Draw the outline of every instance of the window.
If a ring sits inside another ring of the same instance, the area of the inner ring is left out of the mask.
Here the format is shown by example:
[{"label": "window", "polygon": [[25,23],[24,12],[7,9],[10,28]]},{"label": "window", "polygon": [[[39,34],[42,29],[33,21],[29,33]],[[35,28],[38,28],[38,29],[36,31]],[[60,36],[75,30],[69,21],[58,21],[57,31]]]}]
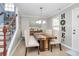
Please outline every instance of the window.
[{"label": "window", "polygon": [[59,24],[60,20],[59,22],[59,17],[55,17],[57,18],[53,18],[52,21],[53,22],[52,25],[54,30],[59,30]]},{"label": "window", "polygon": [[5,3],[5,11],[14,11],[14,4],[12,3]]},{"label": "window", "polygon": [[54,18],[53,21],[53,26],[59,26],[59,18],[57,17],[58,18]]}]

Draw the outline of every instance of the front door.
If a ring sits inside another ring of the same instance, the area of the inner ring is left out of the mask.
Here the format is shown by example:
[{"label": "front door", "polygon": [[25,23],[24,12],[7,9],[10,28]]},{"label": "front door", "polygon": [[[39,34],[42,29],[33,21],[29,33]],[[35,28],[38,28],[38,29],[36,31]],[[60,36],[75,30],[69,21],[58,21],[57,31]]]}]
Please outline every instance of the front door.
[{"label": "front door", "polygon": [[75,50],[79,51],[79,8],[76,8],[72,10],[72,46]]}]

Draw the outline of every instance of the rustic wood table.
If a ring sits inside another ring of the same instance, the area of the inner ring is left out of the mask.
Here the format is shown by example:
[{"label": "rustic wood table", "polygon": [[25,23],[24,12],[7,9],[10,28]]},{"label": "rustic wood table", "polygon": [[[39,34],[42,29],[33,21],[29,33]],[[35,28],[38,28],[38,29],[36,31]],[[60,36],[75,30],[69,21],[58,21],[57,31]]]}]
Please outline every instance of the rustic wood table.
[{"label": "rustic wood table", "polygon": [[40,42],[40,51],[50,50],[49,49],[49,43],[51,39],[56,39],[58,37],[54,36],[48,35],[46,33],[40,32],[42,33],[34,33],[34,37]]}]

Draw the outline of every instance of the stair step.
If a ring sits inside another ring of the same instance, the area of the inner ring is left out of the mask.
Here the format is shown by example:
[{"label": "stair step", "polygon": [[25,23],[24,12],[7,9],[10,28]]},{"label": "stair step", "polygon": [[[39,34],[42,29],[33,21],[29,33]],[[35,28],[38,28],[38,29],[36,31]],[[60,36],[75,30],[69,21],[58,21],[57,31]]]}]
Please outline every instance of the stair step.
[{"label": "stair step", "polygon": [[[4,39],[0,39],[0,41],[4,41]],[[7,41],[11,40],[9,39],[5,40]]]},{"label": "stair step", "polygon": [[[4,48],[4,42],[0,42],[0,48]],[[9,44],[8,40],[7,42],[6,40],[6,48],[8,48]]]},{"label": "stair step", "polygon": [[0,41],[0,45],[4,45],[4,42],[2,41]]},{"label": "stair step", "polygon": [[0,28],[0,32],[3,32],[3,29]]},{"label": "stair step", "polygon": [[0,45],[0,48],[4,48],[4,45]]},{"label": "stair step", "polygon": [[0,49],[0,56],[4,55],[3,54],[3,50],[5,49],[1,48]]},{"label": "stair step", "polygon": [[[0,32],[3,32],[3,27],[0,27]],[[8,32],[9,32],[9,31],[8,30]]]},{"label": "stair step", "polygon": [[0,48],[0,52],[3,52],[4,48]]},{"label": "stair step", "polygon": [[[2,32],[0,32],[0,36],[3,36],[5,34]],[[10,32],[8,32],[7,31],[6,36],[9,36],[10,34]]]},{"label": "stair step", "polygon": [[[4,36],[0,36],[0,40],[3,40],[4,38]],[[9,37],[11,36],[6,36],[6,40],[9,40]]]},{"label": "stair step", "polygon": [[3,52],[0,52],[0,56],[4,55],[3,54]]},{"label": "stair step", "polygon": [[0,28],[3,28],[4,26],[5,25],[0,25]]}]

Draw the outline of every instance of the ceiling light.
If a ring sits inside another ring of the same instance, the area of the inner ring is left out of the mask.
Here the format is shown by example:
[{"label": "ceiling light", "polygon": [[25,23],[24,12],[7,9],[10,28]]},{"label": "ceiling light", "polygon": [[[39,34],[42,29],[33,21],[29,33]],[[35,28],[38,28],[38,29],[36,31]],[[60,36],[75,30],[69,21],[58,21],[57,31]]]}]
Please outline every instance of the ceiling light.
[{"label": "ceiling light", "polygon": [[47,23],[45,22],[47,21],[43,21],[43,24]]},{"label": "ceiling light", "polygon": [[41,20],[36,21],[37,24],[41,24],[42,23]]},{"label": "ceiling light", "polygon": [[40,11],[41,11],[40,17],[42,18],[43,14],[42,10],[43,12],[43,7],[40,7]]},{"label": "ceiling light", "polygon": [[40,19],[38,23],[41,24],[41,20]]}]

